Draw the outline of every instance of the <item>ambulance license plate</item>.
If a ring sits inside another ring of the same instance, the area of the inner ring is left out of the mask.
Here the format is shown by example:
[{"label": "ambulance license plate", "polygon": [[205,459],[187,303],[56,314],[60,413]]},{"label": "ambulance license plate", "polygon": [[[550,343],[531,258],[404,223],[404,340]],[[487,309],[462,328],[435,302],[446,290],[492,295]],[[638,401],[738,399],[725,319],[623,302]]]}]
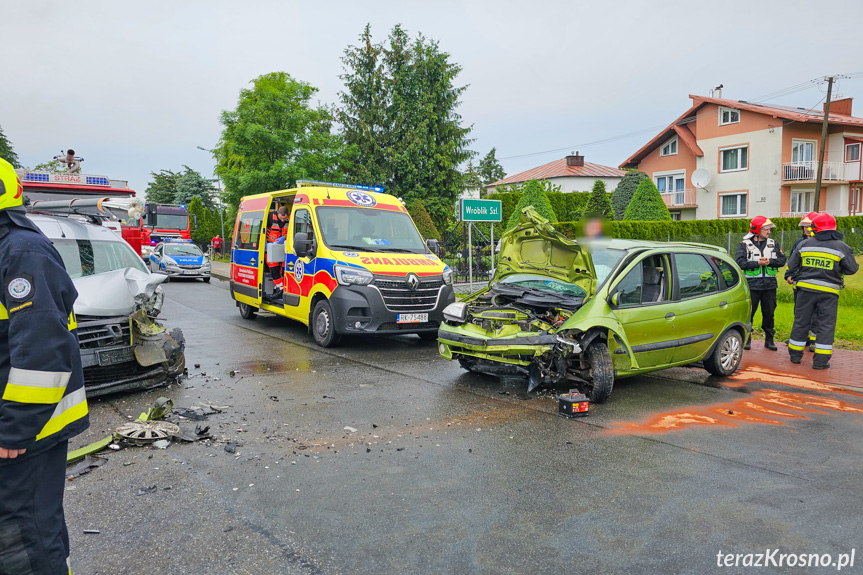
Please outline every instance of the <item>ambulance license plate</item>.
[{"label": "ambulance license plate", "polygon": [[406,314],[397,314],[397,323],[423,323],[428,321],[428,313],[410,313]]}]

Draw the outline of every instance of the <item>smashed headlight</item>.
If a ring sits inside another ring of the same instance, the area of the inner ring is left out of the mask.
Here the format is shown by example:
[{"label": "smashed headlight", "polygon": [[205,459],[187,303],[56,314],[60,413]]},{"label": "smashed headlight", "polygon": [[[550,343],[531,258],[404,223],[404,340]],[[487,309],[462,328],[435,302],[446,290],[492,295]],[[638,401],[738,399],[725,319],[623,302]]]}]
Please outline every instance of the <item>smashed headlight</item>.
[{"label": "smashed headlight", "polygon": [[443,315],[445,320],[459,323],[463,323],[466,319],[467,315],[468,304],[463,302],[456,302],[447,306],[443,311]]}]

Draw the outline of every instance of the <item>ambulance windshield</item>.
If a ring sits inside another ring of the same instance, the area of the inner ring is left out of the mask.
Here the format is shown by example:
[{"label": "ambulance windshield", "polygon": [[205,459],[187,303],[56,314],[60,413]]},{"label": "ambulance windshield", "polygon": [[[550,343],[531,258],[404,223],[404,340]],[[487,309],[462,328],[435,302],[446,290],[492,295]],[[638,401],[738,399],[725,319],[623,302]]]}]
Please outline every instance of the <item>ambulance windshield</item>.
[{"label": "ambulance windshield", "polygon": [[346,207],[318,207],[316,212],[325,244],[331,249],[379,252],[427,253],[427,249],[413,222],[407,213],[387,210]]}]

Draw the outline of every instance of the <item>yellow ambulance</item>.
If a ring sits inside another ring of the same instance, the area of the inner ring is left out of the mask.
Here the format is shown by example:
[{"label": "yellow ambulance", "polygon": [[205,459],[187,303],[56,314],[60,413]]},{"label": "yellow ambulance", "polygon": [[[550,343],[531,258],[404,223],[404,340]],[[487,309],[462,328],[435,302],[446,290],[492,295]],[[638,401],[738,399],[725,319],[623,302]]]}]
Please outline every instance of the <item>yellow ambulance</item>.
[{"label": "yellow ambulance", "polygon": [[[436,340],[444,308],[454,301],[452,270],[429,249],[400,199],[382,192],[382,188],[300,180],[297,188],[244,197],[239,206],[231,252],[230,290],[243,318],[253,319],[260,310],[303,322],[320,346],[329,347],[337,344],[342,335],[361,334],[417,334],[424,340]],[[267,231],[276,218],[274,213],[283,205],[290,212],[285,243],[267,242]],[[282,264],[283,290],[277,290],[270,272],[273,264]]]}]

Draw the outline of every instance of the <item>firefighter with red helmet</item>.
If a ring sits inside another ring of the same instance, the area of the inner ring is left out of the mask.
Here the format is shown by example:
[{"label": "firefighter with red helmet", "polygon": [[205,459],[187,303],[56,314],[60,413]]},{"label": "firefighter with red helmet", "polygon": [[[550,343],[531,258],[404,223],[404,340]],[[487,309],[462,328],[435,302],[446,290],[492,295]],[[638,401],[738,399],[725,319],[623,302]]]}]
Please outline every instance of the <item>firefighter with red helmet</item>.
[{"label": "firefighter with red helmet", "polygon": [[[289,232],[289,224],[290,212],[288,207],[284,206],[280,206],[276,211],[268,228],[266,240],[269,243],[284,244],[286,238]],[[277,299],[281,298],[284,286],[284,268],[282,262],[271,262],[267,259],[267,263],[275,286],[272,298]]]},{"label": "firefighter with red helmet", "polygon": [[[789,257],[796,252],[800,243],[804,240],[812,236],[812,221],[819,213],[814,211],[803,216],[798,225],[801,229],[803,235],[795,241],[789,253]],[[792,286],[794,301],[796,302],[797,296],[796,279],[791,273],[790,268],[786,268],[784,276],[787,283]],[[815,339],[814,332],[810,328],[809,337],[809,347],[810,351],[815,351]]]},{"label": "firefighter with red helmet", "polygon": [[794,322],[788,344],[790,358],[793,363],[801,363],[810,324],[814,327],[815,339],[814,369],[825,369],[830,367],[839,300],[839,293],[843,286],[843,276],[855,274],[859,268],[852,250],[843,240],[843,235],[836,230],[836,220],[832,215],[821,213],[812,220],[814,236],[801,242],[789,261],[789,270],[796,279],[797,295],[795,306]]},{"label": "firefighter with red helmet", "polygon": [[89,422],[82,367],[73,308],[77,293],[59,254],[50,241],[25,215],[23,210],[22,187],[11,164],[0,158],[0,573],[19,574],[69,574],[69,539],[63,512],[63,500],[68,439],[87,429]]},{"label": "firefighter with red helmet", "polygon": [[[778,242],[769,237],[775,225],[765,216],[756,216],[751,222],[749,231],[738,246],[735,255],[736,262],[743,271],[750,287],[751,301],[751,320],[760,306],[762,311],[762,328],[765,334],[764,348],[771,350],[777,350],[774,340],[774,317],[776,306],[776,294],[778,286],[776,275],[778,271],[786,262],[786,257],[782,252]],[[745,349],[751,349],[751,337],[745,345]]]}]

